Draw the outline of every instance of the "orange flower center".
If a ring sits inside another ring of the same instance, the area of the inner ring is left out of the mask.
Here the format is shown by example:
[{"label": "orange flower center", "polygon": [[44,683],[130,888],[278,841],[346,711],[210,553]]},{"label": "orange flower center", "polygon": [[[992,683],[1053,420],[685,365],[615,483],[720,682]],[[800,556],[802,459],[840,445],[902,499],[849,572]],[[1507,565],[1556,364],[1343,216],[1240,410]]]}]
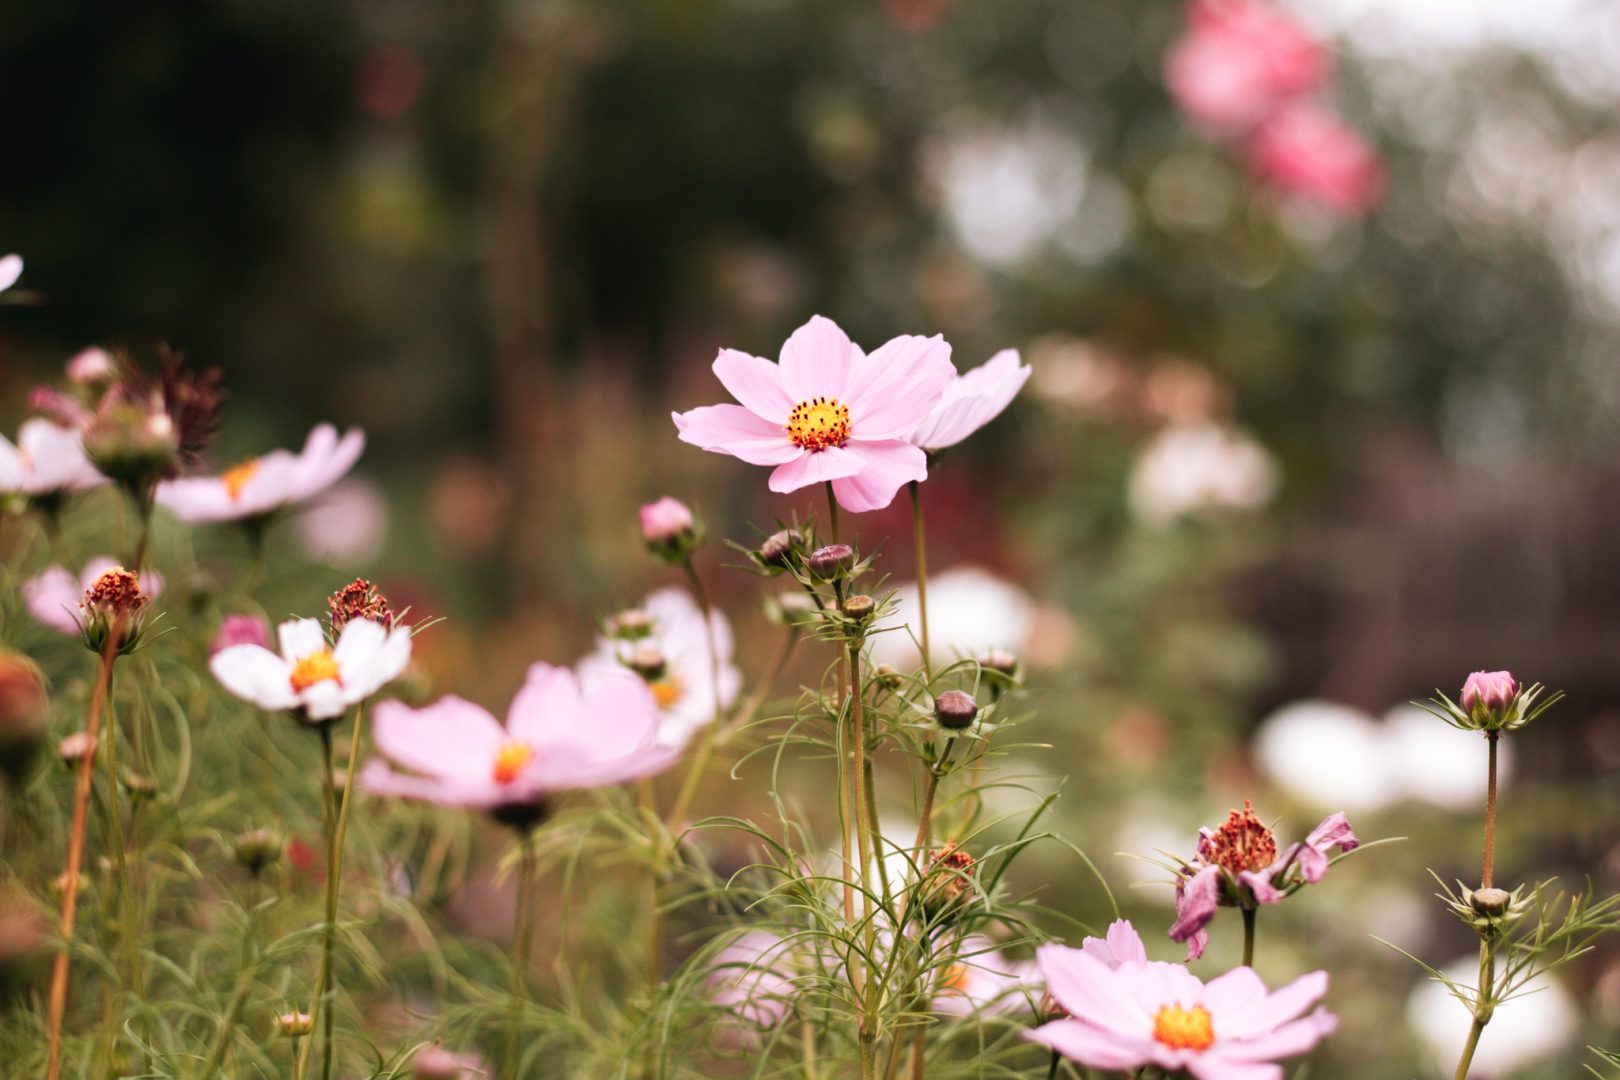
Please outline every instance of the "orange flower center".
[{"label": "orange flower center", "polygon": [[684,696],[685,688],[682,682],[678,677],[671,675],[661,679],[650,681],[648,685],[658,706],[662,709],[667,709],[673,706]]},{"label": "orange flower center", "polygon": [[835,398],[818,397],[798,403],[791,412],[786,428],[790,439],[799,448],[816,451],[832,446],[842,446],[848,439],[850,432],[850,413],[848,407]]},{"label": "orange flower center", "polygon": [[516,780],[537,754],[534,748],[528,744],[516,741],[509,741],[501,746],[496,755],[492,774],[495,781],[500,784],[510,784]]},{"label": "orange flower center", "polygon": [[244,488],[259,470],[260,464],[258,460],[254,459],[239,464],[227,470],[220,475],[221,481],[225,484],[229,497],[234,501],[239,499]]},{"label": "orange flower center", "polygon": [[1207,862],[1222,866],[1234,874],[1243,871],[1258,871],[1273,865],[1279,852],[1273,832],[1260,821],[1254,813],[1251,802],[1246,800],[1243,812],[1231,811],[1228,818],[1207,841],[1207,846],[1201,853]]},{"label": "orange flower center", "polygon": [[294,691],[301,693],[319,682],[330,680],[341,683],[340,669],[330,649],[323,649],[299,659],[294,665],[289,679]]},{"label": "orange flower center", "polygon": [[1177,1005],[1167,1005],[1160,1008],[1155,1016],[1153,1036],[1156,1041],[1173,1048],[1200,1051],[1205,1050],[1213,1044],[1215,1038],[1210,1014],[1206,1008],[1199,1006],[1187,1009]]},{"label": "orange flower center", "polygon": [[948,966],[941,974],[939,981],[939,989],[941,994],[965,994],[968,980],[968,970],[965,964],[956,963]]}]

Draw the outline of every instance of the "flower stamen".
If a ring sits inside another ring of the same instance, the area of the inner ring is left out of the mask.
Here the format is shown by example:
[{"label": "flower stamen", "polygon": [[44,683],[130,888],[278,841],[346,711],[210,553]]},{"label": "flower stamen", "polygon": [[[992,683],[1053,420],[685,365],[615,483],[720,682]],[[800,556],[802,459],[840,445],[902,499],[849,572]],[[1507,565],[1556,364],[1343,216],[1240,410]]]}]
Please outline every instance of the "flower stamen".
[{"label": "flower stamen", "polygon": [[500,784],[505,785],[513,783],[536,756],[536,751],[531,745],[517,741],[510,741],[503,744],[497,752],[492,774],[495,781]]},{"label": "flower stamen", "polygon": [[232,501],[240,499],[243,490],[260,469],[260,462],[256,459],[250,459],[231,468],[220,474],[220,479],[224,484]]},{"label": "flower stamen", "polygon": [[1274,833],[1258,819],[1253,810],[1251,801],[1246,800],[1243,811],[1231,811],[1226,822],[1213,832],[1209,832],[1200,840],[1198,853],[1206,864],[1219,865],[1234,874],[1246,871],[1259,871],[1274,864],[1278,851]]},{"label": "flower stamen", "polygon": [[786,428],[790,439],[795,446],[812,451],[843,446],[850,434],[850,412],[848,407],[835,398],[818,397],[798,403],[791,412]]},{"label": "flower stamen", "polygon": [[1202,1006],[1196,1006],[1190,1009],[1177,1005],[1164,1005],[1158,1011],[1154,1019],[1153,1038],[1162,1044],[1177,1049],[1200,1051],[1208,1049],[1215,1041],[1211,1016],[1208,1010]]},{"label": "flower stamen", "polygon": [[300,659],[295,663],[289,677],[292,689],[297,693],[301,693],[320,682],[330,680],[341,684],[341,672],[330,648],[323,648]]}]

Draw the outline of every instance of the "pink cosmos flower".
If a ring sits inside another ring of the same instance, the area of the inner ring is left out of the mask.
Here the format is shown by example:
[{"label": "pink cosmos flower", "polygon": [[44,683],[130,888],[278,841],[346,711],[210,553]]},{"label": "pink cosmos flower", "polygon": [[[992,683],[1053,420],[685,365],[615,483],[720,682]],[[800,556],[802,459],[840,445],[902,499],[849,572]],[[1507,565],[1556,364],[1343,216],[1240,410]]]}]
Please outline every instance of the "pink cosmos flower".
[{"label": "pink cosmos flower", "polygon": [[781,1025],[791,1013],[797,993],[792,973],[804,964],[803,950],[791,940],[769,930],[755,929],[743,933],[719,952],[706,979],[708,997],[711,1003],[734,1014],[737,1024],[723,1030],[725,1041],[739,1049],[756,1049],[762,1044],[761,1033]]},{"label": "pink cosmos flower", "polygon": [[768,484],[772,491],[783,493],[829,481],[840,505],[853,513],[885,508],[904,483],[927,478],[926,454],[907,439],[935,408],[955,375],[948,346],[941,337],[898,336],[868,356],[832,321],[816,315],[784,343],[778,364],[730,349],[721,350],[713,366],[716,375],[741,405],[723,404],[672,414],[682,441],[758,465],[775,466]]},{"label": "pink cosmos flower", "polygon": [[1031,998],[1040,998],[1041,981],[1033,963],[1008,961],[989,938],[971,934],[958,944],[956,959],[937,974],[937,987],[933,1002],[934,1010],[945,1015],[962,1016],[1003,1014],[1027,1007]]},{"label": "pink cosmos flower", "polygon": [[1032,369],[1022,364],[1017,350],[1007,349],[997,353],[989,361],[967,373],[958,375],[946,388],[937,406],[909,436],[909,441],[931,454],[957,444],[1000,414],[1022,388]]},{"label": "pink cosmos flower", "polygon": [[415,1080],[477,1080],[492,1075],[485,1060],[474,1053],[454,1053],[436,1044],[423,1048],[412,1060],[411,1077]]},{"label": "pink cosmos flower", "polygon": [[643,538],[650,543],[661,543],[669,541],[692,529],[694,522],[692,512],[686,505],[671,497],[665,496],[653,502],[642,505],[639,509],[639,519]]},{"label": "pink cosmos flower", "polygon": [[571,670],[536,663],[510,706],[504,726],[482,707],[452,695],[419,710],[393,701],[377,706],[374,728],[375,746],[387,761],[371,760],[360,778],[365,791],[490,812],[537,806],[552,792],[618,784],[658,773],[678,759],[679,750],[657,743],[659,715],[651,692],[636,679],[612,679],[583,691]]},{"label": "pink cosmos flower", "polygon": [[97,347],[91,347],[83,350],[70,359],[66,366],[66,375],[70,382],[81,385],[97,383],[109,380],[117,373],[117,365],[111,354],[105,350]]},{"label": "pink cosmos flower", "polygon": [[329,644],[318,619],[295,619],[278,626],[280,654],[258,644],[237,644],[223,649],[211,657],[210,668],[227,691],[268,711],[288,710],[315,724],[341,716],[349,707],[371,696],[403,672],[411,656],[411,628],[402,626],[391,629],[368,619],[352,619],[344,626],[335,644]]},{"label": "pink cosmos flower", "polygon": [[59,426],[47,419],[33,418],[21,424],[16,445],[0,436],[0,493],[42,497],[83,490],[107,482],[105,477],[91,465],[86,456],[80,431]]},{"label": "pink cosmos flower", "polygon": [[1246,151],[1253,174],[1282,192],[1312,200],[1344,215],[1359,215],[1371,210],[1382,197],[1385,179],[1382,161],[1365,139],[1330,110],[1316,103],[1300,102],[1270,117],[1252,137]]},{"label": "pink cosmos flower", "polygon": [[24,268],[24,263],[21,256],[13,253],[0,257],[0,292],[10,289],[19,280]]},{"label": "pink cosmos flower", "polygon": [[1128,920],[1119,919],[1111,923],[1104,938],[1086,936],[1080,950],[1110,968],[1116,968],[1126,963],[1147,963],[1147,957],[1144,943]]},{"label": "pink cosmos flower", "polygon": [[1350,852],[1361,844],[1341,811],[1328,816],[1301,842],[1292,845],[1279,855],[1274,833],[1257,818],[1248,802],[1241,813],[1234,810],[1218,829],[1201,828],[1194,865],[1184,867],[1176,882],[1177,917],[1169,932],[1171,939],[1188,943],[1188,960],[1200,958],[1208,942],[1206,928],[1220,905],[1248,908],[1279,902],[1306,885],[1320,881],[1331,863],[1330,850]]},{"label": "pink cosmos flower", "polygon": [[1471,713],[1480,707],[1493,711],[1506,709],[1518,695],[1519,687],[1513,675],[1507,671],[1476,671],[1469,675],[1461,691],[1460,703],[1465,710]]},{"label": "pink cosmos flower", "polygon": [[1205,984],[1182,965],[1131,960],[1112,967],[1086,951],[1049,943],[1037,950],[1037,964],[1051,995],[1069,1015],[1026,1033],[1026,1037],[1088,1067],[1105,1070],[1132,1070],[1151,1064],[1173,1074],[1187,1073],[1198,1080],[1282,1080],[1285,1071],[1275,1062],[1304,1053],[1336,1028],[1338,1019],[1320,1007],[1302,1016],[1327,991],[1328,975],[1318,970],[1271,993],[1251,968],[1241,966]]},{"label": "pink cosmos flower", "polygon": [[1191,121],[1215,134],[1231,136],[1244,135],[1290,101],[1319,87],[1329,66],[1325,51],[1293,18],[1266,0],[1192,0],[1188,7],[1188,32],[1166,55],[1166,79],[1178,107]]},{"label": "pink cosmos flower", "polygon": [[211,657],[226,648],[238,645],[255,645],[265,649],[270,647],[269,629],[264,619],[258,616],[246,614],[228,614],[223,617],[220,628],[210,644],[209,651]]},{"label": "pink cosmos flower", "polygon": [[238,465],[217,476],[184,478],[160,483],[156,500],[182,520],[193,524],[239,520],[257,517],[306,501],[330,488],[352,468],[364,449],[364,434],[353,428],[340,438],[332,425],[322,424],[313,429],[302,450],[296,454],[280,449]]},{"label": "pink cosmos flower", "polygon": [[[117,567],[117,561],[107,557],[97,557],[88,561],[77,577],[65,567],[53,565],[35,577],[24,582],[21,589],[28,612],[40,623],[64,634],[79,635],[84,617],[82,604],[86,593],[105,573]],[[141,593],[150,599],[159,595],[164,587],[164,578],[151,570],[138,575]]]}]

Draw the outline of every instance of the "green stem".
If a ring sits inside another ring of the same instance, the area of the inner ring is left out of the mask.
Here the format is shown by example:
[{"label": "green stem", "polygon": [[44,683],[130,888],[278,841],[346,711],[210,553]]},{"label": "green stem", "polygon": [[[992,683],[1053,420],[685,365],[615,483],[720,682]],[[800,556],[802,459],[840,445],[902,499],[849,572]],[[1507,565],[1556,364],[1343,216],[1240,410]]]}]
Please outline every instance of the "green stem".
[{"label": "green stem", "polygon": [[831,482],[827,481],[824,486],[828,504],[829,520],[829,529],[833,543],[838,543],[840,530],[839,508]]},{"label": "green stem", "polygon": [[255,873],[249,897],[246,928],[244,933],[241,964],[236,987],[220,1030],[206,1063],[199,1075],[203,1077],[217,1076],[233,1039],[236,1028],[244,1011],[254,983],[253,948],[257,935],[259,879]]},{"label": "green stem", "polygon": [[138,575],[144,564],[150,541],[155,493],[155,487],[149,485],[143,493],[132,493],[139,517],[139,537],[127,569]]},{"label": "green stem", "polygon": [[1482,881],[1482,888],[1493,888],[1494,853],[1497,810],[1497,769],[1499,732],[1487,732],[1488,750],[1488,779]]},{"label": "green stem", "polygon": [[527,972],[532,935],[532,913],[535,852],[532,829],[524,828],[520,835],[520,850],[518,892],[514,920],[513,933],[515,954],[512,972],[508,1022],[506,1036],[506,1057],[509,1080],[518,1080],[520,1073],[521,1053],[520,1049],[524,1010],[527,1003]]},{"label": "green stem", "polygon": [[109,1047],[116,1043],[116,1032],[124,996],[133,993],[136,943],[135,924],[135,910],[123,824],[122,801],[120,797],[117,757],[119,730],[113,674],[109,670],[106,706],[106,732],[102,739],[107,775],[107,817],[110,833],[109,842],[118,892],[118,938],[121,961],[120,967],[121,993],[118,1007],[109,1014]]},{"label": "green stem", "polygon": [[1242,962],[1243,966],[1252,967],[1255,941],[1256,918],[1257,912],[1254,908],[1244,907],[1242,911],[1244,930],[1244,941]]},{"label": "green stem", "polygon": [[1481,1036],[1494,1011],[1494,954],[1489,942],[1481,941],[1481,951],[1479,981],[1475,1008],[1468,1037],[1463,1048],[1453,1080],[1466,1080]]},{"label": "green stem", "polygon": [[1049,1068],[1047,1075],[1047,1080],[1054,1080],[1057,1074],[1061,1059],[1060,1055],[1055,1049],[1051,1053],[1051,1058]]},{"label": "green stem", "polygon": [[[863,685],[860,673],[860,652],[858,644],[852,641],[846,645],[853,730],[853,757],[851,771],[851,784],[853,789],[855,825],[859,863],[858,878],[861,888],[866,956],[874,956],[876,943],[872,906],[872,884],[870,875],[874,838],[870,807],[872,799],[866,785],[867,767]],[[858,1036],[861,1044],[862,1078],[871,1076],[876,1067],[875,1050],[875,1031],[872,1014],[872,981],[867,977],[864,998],[859,1000],[860,1012]]]},{"label": "green stem", "polygon": [[[323,1065],[322,1080],[330,1080],[331,1061],[332,1010],[326,998],[332,979],[334,935],[338,901],[337,824],[338,813],[333,770],[333,753],[330,721],[317,726],[322,746],[323,804],[327,851],[326,917],[323,932],[322,948],[315,993],[310,1016],[322,1023]],[[305,1080],[315,1040],[311,1038],[302,1045],[294,1080]]]},{"label": "green stem", "polygon": [[925,678],[931,681],[932,670],[927,601],[927,570],[925,528],[921,504],[920,483],[912,480],[909,484],[909,490],[913,519],[918,598],[918,613]]}]

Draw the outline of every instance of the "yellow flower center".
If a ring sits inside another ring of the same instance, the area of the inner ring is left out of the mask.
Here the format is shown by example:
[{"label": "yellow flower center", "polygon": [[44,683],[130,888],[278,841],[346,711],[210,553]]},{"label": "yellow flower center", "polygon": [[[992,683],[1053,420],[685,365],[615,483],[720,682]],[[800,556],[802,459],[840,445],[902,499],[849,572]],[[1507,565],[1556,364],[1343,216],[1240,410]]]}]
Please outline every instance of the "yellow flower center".
[{"label": "yellow flower center", "polygon": [[673,706],[684,696],[685,690],[684,684],[677,676],[669,675],[664,678],[647,682],[659,708],[667,709]]},{"label": "yellow flower center", "polygon": [[850,435],[850,413],[848,407],[835,398],[819,397],[798,403],[790,414],[787,430],[791,441],[800,448],[816,451],[832,446],[842,446]]},{"label": "yellow flower center", "polygon": [[294,665],[289,678],[293,691],[301,693],[319,682],[330,680],[341,683],[340,669],[330,649],[323,649],[299,659]]},{"label": "yellow flower center", "polygon": [[493,779],[500,784],[510,784],[516,780],[537,754],[534,748],[528,744],[516,741],[509,741],[501,746],[497,753],[493,769]]},{"label": "yellow flower center", "polygon": [[252,459],[237,465],[227,470],[220,475],[221,481],[225,484],[229,497],[234,501],[239,499],[244,488],[260,469],[260,463],[257,459]]},{"label": "yellow flower center", "polygon": [[1215,1040],[1210,1013],[1202,1005],[1187,1009],[1177,1005],[1167,1005],[1160,1008],[1155,1016],[1153,1036],[1156,1041],[1173,1048],[1202,1051],[1211,1046]]}]

